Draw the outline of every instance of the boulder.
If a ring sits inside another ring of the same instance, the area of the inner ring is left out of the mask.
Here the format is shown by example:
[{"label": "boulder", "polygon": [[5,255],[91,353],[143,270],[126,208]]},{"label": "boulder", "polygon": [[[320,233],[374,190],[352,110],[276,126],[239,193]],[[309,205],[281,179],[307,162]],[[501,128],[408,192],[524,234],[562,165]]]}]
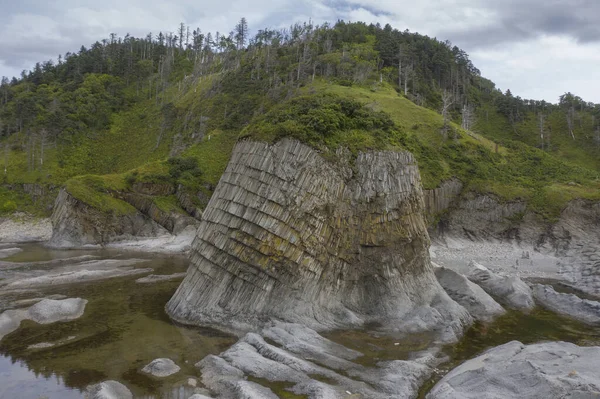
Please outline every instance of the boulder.
[{"label": "boulder", "polygon": [[511,398],[532,399],[567,398],[600,398],[600,347],[580,347],[571,343],[561,342],[552,342],[529,345],[514,341],[489,350],[479,356],[464,363],[453,370],[437,383],[426,397],[428,399],[501,399]]},{"label": "boulder", "polygon": [[180,367],[176,364],[171,359],[165,358],[160,358],[154,360],[143,368],[142,372],[152,375],[156,377],[166,377],[176,373],[180,371]]},{"label": "boulder", "polygon": [[129,389],[124,385],[116,381],[110,380],[103,382],[87,387],[85,394],[85,399],[132,399],[133,395]]},{"label": "boulder", "polygon": [[590,325],[600,325],[600,302],[590,300],[582,299],[573,294],[557,293],[552,286],[537,284],[533,284],[532,289],[533,295],[536,301],[539,305],[552,311],[566,316]]},{"label": "boulder", "polygon": [[71,298],[60,300],[44,299],[27,309],[8,310],[0,314],[0,340],[6,335],[18,329],[20,325],[21,321],[28,319],[41,324],[48,324],[60,321],[69,321],[80,317],[84,314],[85,307],[88,301],[80,298]]},{"label": "boulder", "polygon": [[445,267],[440,267],[435,269],[435,273],[438,281],[451,298],[464,307],[471,315],[474,319],[487,322],[491,321],[496,317],[505,313],[505,310],[488,294],[479,286],[466,278],[465,276]]},{"label": "boulder", "polygon": [[470,265],[471,270],[467,276],[468,279],[482,287],[486,292],[508,307],[526,312],[530,311],[535,307],[532,292],[528,285],[518,277],[514,276],[501,276],[492,272],[484,266],[472,261]]}]

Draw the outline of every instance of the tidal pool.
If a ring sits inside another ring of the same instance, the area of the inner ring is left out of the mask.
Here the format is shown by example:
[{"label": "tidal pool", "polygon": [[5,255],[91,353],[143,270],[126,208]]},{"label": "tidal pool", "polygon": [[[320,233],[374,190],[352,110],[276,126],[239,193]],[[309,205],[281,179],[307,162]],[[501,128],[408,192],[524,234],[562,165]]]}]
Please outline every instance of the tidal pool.
[{"label": "tidal pool", "polygon": [[[0,340],[0,399],[60,399],[83,398],[85,387],[106,380],[116,380],[126,385],[137,398],[188,399],[196,390],[187,382],[192,377],[201,389],[201,377],[194,365],[207,355],[221,353],[237,341],[235,337],[213,329],[188,327],[173,323],[164,312],[164,306],[179,285],[180,280],[146,284],[135,283],[139,275],[93,282],[45,287],[27,291],[0,292],[0,312],[14,305],[15,301],[60,294],[69,297],[80,297],[89,300],[83,317],[73,321],[44,325],[25,320],[18,330]],[[420,392],[421,399],[447,371],[487,349],[514,340],[528,343],[563,340],[585,346],[600,345],[600,330],[538,308],[528,315],[512,311],[488,324],[476,323],[457,344],[444,347],[441,351],[450,359],[439,366],[440,372],[425,383]],[[0,279],[17,276],[22,270],[14,267],[16,261],[25,265],[23,269],[47,270],[72,262],[74,257],[93,256],[103,259],[144,259],[136,268],[154,268],[153,274],[171,274],[184,272],[189,264],[184,257],[108,250],[56,251],[32,244],[22,246],[23,251],[0,261]],[[379,361],[411,358],[412,354],[433,345],[434,337],[429,334],[419,334],[391,336],[367,330],[360,331],[333,331],[323,336],[364,354],[353,362],[365,367],[376,367]],[[139,371],[149,362],[160,357],[170,358],[181,367],[181,371],[167,378],[155,378]],[[303,398],[289,392],[290,383],[250,379],[270,388],[281,398]],[[30,262],[45,262],[57,259],[63,260],[50,266],[35,265]]]},{"label": "tidal pool", "polygon": [[[0,340],[0,398],[61,398],[82,398],[86,386],[106,380],[117,380],[128,386],[136,398],[187,398],[194,393],[194,388],[188,384],[188,378],[195,378],[200,386],[200,375],[193,365],[207,355],[222,352],[236,341],[236,337],[211,329],[187,327],[172,322],[164,312],[164,306],[181,281],[140,284],[135,282],[136,277],[118,278],[80,284],[74,284],[38,289],[34,292],[0,293],[4,298],[0,305],[16,300],[59,294],[69,297],[80,297],[89,300],[83,316],[75,321],[42,325],[29,321],[23,322],[18,330]],[[155,268],[153,274],[171,274],[185,271],[188,264],[185,257],[115,251],[64,251],[48,250],[40,246],[27,245],[22,252],[2,261],[29,262],[63,259],[67,262],[70,257],[92,255],[104,258],[140,258],[148,260],[135,266]],[[166,378],[155,378],[139,371],[149,362],[160,357],[170,358],[181,367],[181,372]]]}]

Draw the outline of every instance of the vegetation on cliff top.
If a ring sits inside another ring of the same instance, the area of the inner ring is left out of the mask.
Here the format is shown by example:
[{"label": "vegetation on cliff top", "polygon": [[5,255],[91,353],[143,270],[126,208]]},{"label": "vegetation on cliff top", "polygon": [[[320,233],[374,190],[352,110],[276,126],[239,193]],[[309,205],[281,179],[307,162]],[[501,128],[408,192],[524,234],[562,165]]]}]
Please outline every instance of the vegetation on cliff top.
[{"label": "vegetation on cliff top", "polygon": [[[3,80],[0,86],[0,166],[4,165],[4,184],[31,183],[65,185],[72,195],[103,210],[132,211],[113,194],[139,183],[165,182],[186,189],[196,198],[209,196],[219,180],[238,135],[273,140],[286,136],[295,137],[326,152],[341,145],[353,150],[397,148],[412,150],[419,162],[425,188],[432,188],[453,175],[462,179],[471,190],[494,193],[505,199],[524,198],[544,216],[555,215],[571,197],[597,198],[600,163],[600,107],[567,92],[557,104],[522,99],[500,91],[473,66],[466,53],[451,44],[386,26],[339,22],[334,25],[297,24],[283,31],[261,30],[251,39],[240,23],[234,36],[215,38],[196,29],[186,43],[170,35],[113,38],[65,56],[58,64],[44,62],[14,81]],[[6,189],[0,191],[0,212],[44,207]],[[196,160],[198,167],[172,176],[173,164],[188,158]],[[158,201],[169,209],[171,199]]]}]

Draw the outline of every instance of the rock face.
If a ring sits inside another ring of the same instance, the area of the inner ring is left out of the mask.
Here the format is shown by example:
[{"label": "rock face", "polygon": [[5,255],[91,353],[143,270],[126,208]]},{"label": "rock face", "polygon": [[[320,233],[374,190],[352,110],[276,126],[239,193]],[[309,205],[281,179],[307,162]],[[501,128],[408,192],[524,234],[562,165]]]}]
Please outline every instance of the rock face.
[{"label": "rock face", "polygon": [[461,193],[463,188],[463,183],[457,179],[451,179],[441,183],[439,187],[429,190],[423,190],[426,213],[427,213],[429,219],[431,220],[437,215],[449,209],[451,205],[455,202]]},{"label": "rock face", "polygon": [[462,364],[444,377],[427,396],[427,399],[493,399],[516,398],[530,399],[559,398],[600,398],[600,347],[580,347],[570,343],[560,342],[544,343],[526,346],[516,341],[494,348],[477,357]]},{"label": "rock face", "polygon": [[204,213],[191,253],[191,264],[186,277],[167,306],[168,313],[177,320],[198,324],[215,324],[243,331],[260,325],[271,316],[320,329],[352,326],[357,327],[369,322],[379,322],[392,329],[411,331],[437,329],[454,338],[471,319],[467,312],[448,297],[435,279],[428,253],[429,239],[424,218],[424,206],[418,169],[412,154],[404,152],[376,152],[359,154],[353,165],[327,162],[313,149],[294,140],[284,140],[272,145],[244,140],[236,145],[230,162]]},{"label": "rock face", "polygon": [[[209,355],[196,365],[201,371],[203,384],[223,398],[273,398],[284,397],[281,393],[272,391],[270,382],[287,382],[289,386],[287,391],[310,398],[329,399],[353,397],[376,399],[407,399],[416,397],[419,387],[433,372],[433,368],[438,360],[430,353],[421,354],[412,360],[381,361],[374,367],[366,367],[355,362],[362,354],[324,338],[314,331],[306,327],[294,324],[276,322],[264,329],[261,334],[249,333],[228,350],[218,356]],[[260,384],[250,381],[250,377],[259,379]],[[266,342],[267,338],[278,346]]]},{"label": "rock face", "polygon": [[494,273],[482,265],[472,262],[472,269],[467,277],[480,286],[489,294],[497,298],[507,306],[511,308],[523,311],[528,311],[534,308],[535,306],[531,290],[527,284],[522,281],[519,277],[511,276],[501,276]]},{"label": "rock face", "polygon": [[536,284],[532,286],[533,296],[538,304],[552,311],[572,318],[587,324],[596,325],[600,325],[600,302],[582,299],[573,294],[557,293],[551,286]]},{"label": "rock face", "polygon": [[464,307],[471,315],[474,319],[482,321],[491,321],[496,317],[505,313],[504,309],[478,285],[470,281],[464,276],[450,269],[443,267],[439,267],[435,269],[436,277],[441,285],[451,298]]},{"label": "rock face", "polygon": [[149,218],[137,212],[125,215],[107,214],[84,203],[71,196],[66,190],[62,188],[56,200],[52,220],[53,230],[49,245],[55,247],[75,247],[102,244],[114,241],[131,239],[135,237],[153,237],[168,234],[168,231]]},{"label": "rock face", "polygon": [[[199,221],[192,217],[183,213],[162,211],[154,202],[152,195],[143,193],[159,194],[175,192],[171,185],[157,184],[143,184],[139,183],[133,186],[141,192],[115,193],[119,198],[133,206],[135,210],[129,214],[116,214],[103,212],[78,200],[69,194],[65,189],[61,190],[56,200],[53,214],[51,219],[53,228],[49,245],[53,247],[77,247],[88,245],[108,244],[115,242],[174,235],[179,234],[189,227],[196,227]],[[172,191],[167,191],[170,186]]]},{"label": "rock face", "polygon": [[166,358],[160,358],[154,360],[143,368],[142,371],[145,373],[150,374],[156,377],[166,377],[176,373],[180,371],[180,367],[173,362],[173,360]]}]

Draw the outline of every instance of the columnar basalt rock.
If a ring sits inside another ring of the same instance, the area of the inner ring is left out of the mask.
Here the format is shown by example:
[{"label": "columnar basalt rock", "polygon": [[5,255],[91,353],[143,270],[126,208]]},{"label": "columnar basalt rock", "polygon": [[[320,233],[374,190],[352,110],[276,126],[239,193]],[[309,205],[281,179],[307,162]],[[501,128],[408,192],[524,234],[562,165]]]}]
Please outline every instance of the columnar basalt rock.
[{"label": "columnar basalt rock", "polygon": [[66,190],[62,189],[57,197],[52,217],[53,232],[49,244],[54,247],[75,247],[102,244],[137,237],[155,237],[169,232],[149,218],[138,212],[124,215],[112,214],[105,213],[86,204],[69,194]]},{"label": "columnar basalt rock", "polygon": [[371,152],[359,154],[353,162],[328,162],[311,148],[297,141],[285,139],[275,144],[247,141],[237,143],[229,164],[205,211],[191,253],[191,266],[186,277],[167,306],[168,313],[178,321],[204,325],[218,325],[241,331],[255,328],[271,317],[297,322],[319,329],[358,327],[367,323],[378,323],[389,329],[407,331],[440,330],[448,340],[457,336],[471,319],[465,309],[451,300],[439,285],[433,272],[428,253],[429,240],[424,217],[424,204],[418,168],[412,154],[405,152]]}]

